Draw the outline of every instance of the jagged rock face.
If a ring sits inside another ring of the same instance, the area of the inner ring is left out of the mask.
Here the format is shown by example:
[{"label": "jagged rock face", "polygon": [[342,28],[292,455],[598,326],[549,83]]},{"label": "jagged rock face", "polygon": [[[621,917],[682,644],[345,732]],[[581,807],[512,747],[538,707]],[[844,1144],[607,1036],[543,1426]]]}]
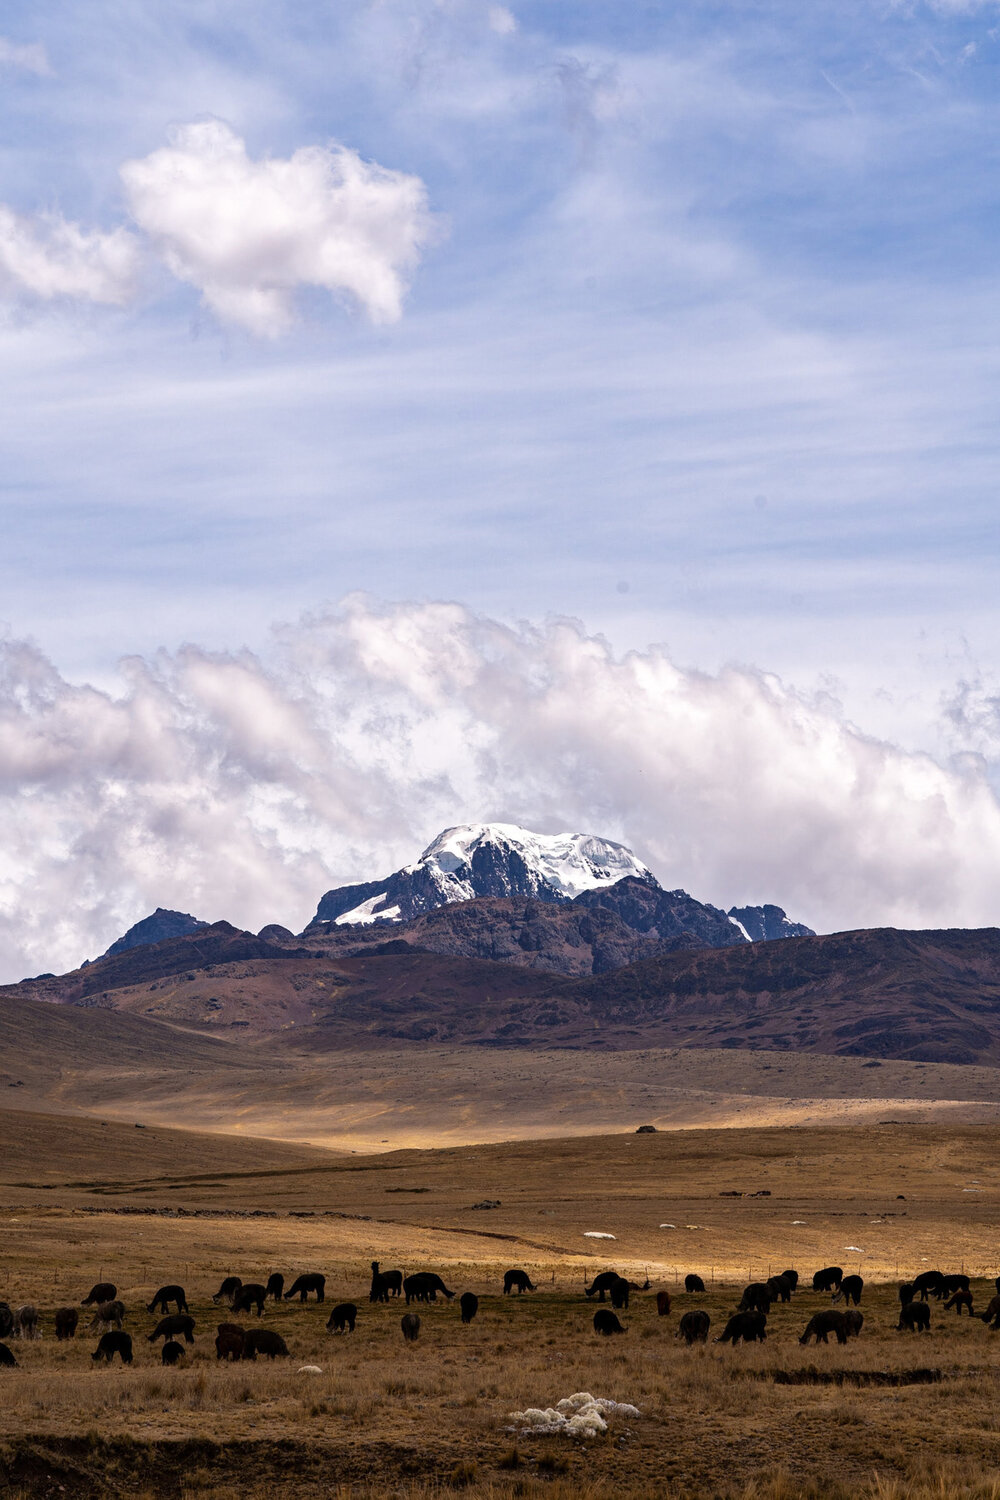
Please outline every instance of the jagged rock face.
[{"label": "jagged rock face", "polygon": [[605,888],[628,877],[657,886],[654,877],[630,850],[609,840],[578,834],[540,835],[507,823],[452,827],[437,837],[415,863],[379,881],[337,888],[322,897],[309,931],[327,924],[364,925],[375,922],[405,922],[443,905],[487,897],[530,897],[549,902],[569,901],[587,890]]},{"label": "jagged rock face", "polygon": [[[632,877],[610,886],[587,891],[570,901],[509,897],[486,897],[444,904],[405,923],[389,924],[412,949],[448,956],[482,959],[564,975],[605,974],[643,958],[662,956],[677,950],[747,945],[747,937],[724,913],[681,892],[664,892],[653,882]],[[303,936],[327,954],[370,953],[383,940],[385,922],[361,924],[316,923]]]},{"label": "jagged rock face", "polygon": [[751,941],[768,941],[793,937],[816,936],[813,930],[803,924],[789,921],[783,909],[775,905],[767,904],[761,906],[735,907],[730,909],[728,916],[740,924]]},{"label": "jagged rock face", "polygon": [[[566,976],[603,974],[646,957],[657,956],[683,948],[704,947],[703,940],[687,930],[662,940],[655,928],[644,932],[633,929],[610,908],[582,906],[578,901],[557,903],[529,898],[481,898],[470,901],[445,905],[402,926],[405,940],[397,940],[396,949],[498,962]],[[393,945],[377,942],[384,934],[379,923],[375,928],[329,927],[313,938],[327,953],[384,951]]]},{"label": "jagged rock face", "polygon": [[639,933],[650,935],[662,942],[685,935],[692,935],[697,941],[685,945],[693,947],[704,945],[717,948],[732,946],[747,942],[747,937],[722,910],[698,901],[682,890],[666,892],[653,882],[625,879],[608,888],[592,890],[578,896],[573,904],[612,911],[629,927]]},{"label": "jagged rock face", "polygon": [[102,957],[110,957],[140,947],[156,943],[166,939],[184,936],[206,926],[205,922],[187,914],[158,907],[152,914],[134,925],[121,937],[108,948]]}]

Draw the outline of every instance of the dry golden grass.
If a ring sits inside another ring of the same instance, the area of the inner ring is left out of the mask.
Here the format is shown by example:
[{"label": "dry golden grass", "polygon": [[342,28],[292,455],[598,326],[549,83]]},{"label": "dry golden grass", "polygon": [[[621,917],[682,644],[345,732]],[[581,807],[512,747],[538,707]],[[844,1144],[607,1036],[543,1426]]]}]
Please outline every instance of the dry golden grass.
[{"label": "dry golden grass", "polygon": [[[520,1260],[542,1273],[580,1277],[610,1254],[618,1264],[663,1280],[683,1270],[743,1279],[787,1259],[804,1264],[845,1263],[869,1276],[890,1276],[945,1255],[953,1266],[983,1275],[1000,1275],[1000,1165],[996,1128],[986,1126],[886,1125],[866,1129],[825,1127],[665,1132],[650,1136],[628,1134],[355,1156],[304,1152],[263,1142],[255,1171],[252,1142],[195,1136],[170,1171],[173,1135],[157,1127],[139,1131],[109,1126],[106,1158],[95,1163],[91,1135],[81,1128],[79,1157],[62,1121],[48,1138],[31,1116],[5,1124],[9,1138],[32,1127],[40,1164],[33,1174],[21,1154],[0,1171],[0,1210],[143,1208],[171,1212],[271,1212],[312,1216],[284,1223],[308,1260],[335,1250],[356,1279],[379,1249],[414,1262],[497,1264]],[[91,1259],[106,1260],[123,1233],[120,1220],[102,1215],[86,1232],[95,1248]],[[238,1230],[243,1244],[266,1244],[274,1230],[251,1219]],[[199,1219],[196,1238],[234,1234]],[[615,1234],[614,1243],[588,1240],[588,1230]],[[472,1207],[487,1198],[501,1206],[485,1213]]]},{"label": "dry golden grass", "polygon": [[[776,1500],[809,1495],[844,1500],[941,1500],[952,1495],[1000,1499],[1000,1424],[996,1418],[1000,1336],[932,1305],[931,1336],[897,1333],[894,1274],[937,1264],[993,1277],[1000,1236],[1000,1170],[993,1127],[688,1131],[337,1157],[312,1152],[283,1165],[264,1142],[256,1170],[244,1149],[229,1163],[225,1139],[90,1125],[78,1137],[38,1116],[0,1182],[0,1295],[43,1308],[45,1337],[14,1348],[22,1368],[0,1372],[0,1471],[11,1495],[180,1495],[329,1497],[513,1496]],[[796,1341],[809,1315],[829,1301],[808,1291],[772,1313],[766,1346],[685,1348],[672,1336],[685,1306],[706,1306],[718,1331],[747,1277],[792,1264],[805,1272],[832,1261],[864,1270],[866,1329],[857,1343],[803,1348]],[[322,1269],[329,1277],[327,1304],[269,1306],[264,1322],[287,1337],[292,1360],[223,1368],[214,1360],[214,1325],[230,1316],[208,1300],[225,1273],[261,1280],[272,1270]],[[132,1369],[92,1367],[93,1334],[60,1346],[52,1336],[52,1311],[107,1276],[119,1284],[137,1347]],[[421,1308],[421,1339],[404,1346],[397,1307],[367,1304],[369,1260],[439,1270],[452,1288],[480,1294],[480,1317],[463,1328],[456,1303]],[[625,1338],[597,1339],[581,1280],[610,1264],[676,1290],[675,1276],[697,1269],[711,1283],[705,1297],[677,1296],[670,1319],[657,1318],[652,1295],[634,1295]],[[637,1404],[643,1414],[592,1443],[508,1433],[509,1413],[581,1390]],[[198,1327],[185,1368],[163,1371],[145,1305],[158,1284],[176,1279],[186,1286]],[[326,1314],[338,1299],[359,1304],[358,1332],[342,1338],[325,1333]],[[527,1266],[540,1290],[520,1298],[499,1295],[500,1272],[515,1263]],[[852,1377],[937,1369],[942,1378],[929,1385],[856,1385]],[[848,1384],[777,1384],[773,1372],[849,1372]],[[616,1233],[614,1243],[585,1240],[589,1228]],[[721,1192],[765,1190],[770,1197],[721,1198]],[[502,1205],[486,1213],[470,1206],[488,1196]],[[980,1307],[993,1287],[983,1278],[975,1287]],[[314,1362],[323,1375],[297,1373]]]},{"label": "dry golden grass", "polygon": [[[23,1108],[72,1113],[99,1111],[100,1119],[145,1123],[366,1151],[520,1139],[587,1137],[653,1123],[664,1129],[872,1123],[885,1120],[1000,1123],[1000,1069],[773,1052],[649,1048],[632,1052],[433,1047],[316,1053],[295,1050],[290,1036],[253,1045],[158,1025],[149,1036],[137,1017],[37,1004],[11,1018],[0,1003],[0,1084],[4,1102]],[[19,1078],[25,1088],[1,1088]]]},{"label": "dry golden grass", "polygon": [[[866,1328],[856,1344],[803,1349],[796,1341],[811,1311],[829,1301],[809,1292],[772,1313],[770,1338],[762,1348],[685,1347],[673,1336],[682,1305],[705,1305],[718,1331],[739,1290],[719,1287],[706,1297],[680,1298],[670,1318],[658,1318],[651,1297],[634,1297],[625,1337],[601,1341],[590,1331],[593,1304],[565,1289],[505,1299],[469,1270],[454,1281],[483,1289],[480,1317],[463,1328],[455,1305],[421,1307],[421,1339],[406,1347],[398,1330],[399,1309],[361,1305],[357,1333],[340,1338],[324,1333],[324,1306],[270,1308],[264,1321],[285,1335],[294,1358],[272,1365],[218,1366],[208,1336],[222,1315],[200,1296],[193,1302],[199,1334],[185,1369],[163,1370],[142,1334],[153,1318],[135,1310],[136,1364],[132,1369],[91,1368],[92,1338],[58,1346],[51,1338],[15,1348],[23,1368],[4,1373],[0,1435],[6,1468],[16,1479],[32,1457],[76,1493],[95,1478],[98,1493],[123,1493],[145,1480],[151,1493],[178,1493],[185,1462],[187,1493],[262,1494],[283,1476],[296,1495],[342,1494],[419,1494],[434,1486],[487,1495],[527,1493],[564,1469],[574,1492],[606,1496],[951,1494],[962,1490],[910,1489],[930,1463],[979,1483],[997,1464],[996,1382],[1000,1371],[1000,1341],[980,1323],[934,1310],[931,1335],[901,1335],[894,1330],[894,1287],[867,1290]],[[548,1404],[579,1389],[639,1405],[640,1419],[613,1420],[608,1436],[590,1442],[508,1432],[512,1410]],[[940,1382],[898,1388],[775,1384],[772,1372],[903,1372],[921,1366],[941,1371]],[[321,1365],[321,1376],[298,1374],[305,1362]]]}]

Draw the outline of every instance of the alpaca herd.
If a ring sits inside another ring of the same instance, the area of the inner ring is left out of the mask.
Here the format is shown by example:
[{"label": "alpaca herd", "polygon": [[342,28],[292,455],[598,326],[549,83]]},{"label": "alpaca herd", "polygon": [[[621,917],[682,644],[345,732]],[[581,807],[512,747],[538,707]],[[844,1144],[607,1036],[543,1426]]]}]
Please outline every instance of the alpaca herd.
[{"label": "alpaca herd", "polygon": [[[1000,1331],[1000,1276],[985,1311],[975,1315],[968,1275],[930,1270],[899,1286],[898,1331],[929,1332],[931,1297],[960,1317],[964,1311]],[[831,1294],[833,1305],[811,1315],[798,1342],[827,1344],[832,1333],[840,1345],[861,1334],[865,1316],[858,1310],[864,1288],[863,1278],[832,1265],[813,1273],[812,1292]],[[234,1316],[241,1313],[262,1319],[266,1303],[326,1301],[326,1278],[320,1273],[299,1274],[286,1291],[283,1274],[274,1272],[264,1283],[227,1275],[210,1301],[227,1304]],[[756,1343],[766,1341],[768,1315],[774,1303],[787,1304],[801,1291],[798,1271],[790,1268],[763,1281],[748,1283],[715,1343]],[[125,1330],[126,1308],[113,1282],[97,1282],[79,1304],[92,1312],[86,1331],[100,1334],[92,1362],[133,1364],[133,1335]],[[151,1346],[162,1340],[161,1363],[171,1367],[185,1361],[187,1348],[194,1345],[196,1325],[183,1286],[172,1282],[159,1288],[145,1306],[146,1313],[161,1315],[145,1338]],[[439,1294],[449,1303],[456,1295],[435,1272],[384,1271],[372,1261],[369,1303],[436,1303]],[[288,1357],[290,1352],[283,1336],[271,1328],[224,1321],[216,1324],[216,1358],[225,1362]],[[648,1276],[642,1285],[608,1269],[583,1287],[584,1297],[611,1305],[599,1306],[592,1319],[595,1334],[609,1336],[628,1332],[617,1313],[628,1308],[630,1293],[653,1291]],[[15,1308],[0,1300],[0,1339],[36,1340],[41,1337],[40,1314],[35,1304],[26,1303]],[[676,1336],[689,1346],[708,1342],[712,1319],[704,1308],[687,1308],[679,1319]],[[360,1314],[356,1302],[340,1302],[333,1307],[324,1327],[332,1335],[353,1334]],[[78,1307],[65,1305],[54,1312],[54,1331],[59,1342],[75,1339],[81,1322]],[[511,1267],[503,1276],[503,1296],[537,1290],[525,1270]],[[471,1324],[479,1312],[479,1296],[468,1290],[460,1295],[461,1324]],[[399,1324],[405,1342],[417,1340],[421,1325],[419,1313],[406,1311]],[[684,1295],[694,1298],[706,1292],[702,1277],[690,1272],[684,1279]],[[658,1317],[671,1315],[672,1295],[662,1288],[654,1293]],[[0,1341],[0,1369],[19,1365],[9,1345]]]},{"label": "alpaca herd", "polygon": [[[798,1342],[806,1346],[811,1339],[826,1344],[832,1332],[840,1345],[861,1334],[865,1316],[858,1309],[865,1280],[858,1274],[845,1274],[841,1267],[830,1266],[813,1273],[812,1291],[832,1294],[832,1302],[845,1301],[844,1311],[832,1307],[811,1316]],[[929,1299],[944,1300],[944,1309],[975,1316],[969,1275],[962,1273],[947,1274],[932,1269],[899,1286],[899,1317],[895,1327],[898,1331],[929,1332],[931,1327]],[[767,1337],[767,1316],[774,1303],[789,1303],[799,1288],[799,1272],[790,1268],[761,1282],[747,1283],[738,1306],[714,1342],[736,1344],[763,1342]],[[606,1292],[614,1309],[627,1308],[629,1290],[648,1290],[649,1280],[641,1287],[611,1271],[599,1274],[585,1291],[587,1298],[598,1293],[602,1303]],[[684,1312],[676,1335],[689,1345],[707,1342],[711,1324],[710,1314],[701,1309]],[[594,1331],[604,1336],[627,1332],[614,1311],[600,1307],[593,1317]],[[994,1330],[1000,1330],[1000,1276],[995,1281],[996,1294],[978,1317]],[[703,1279],[692,1272],[685,1277],[685,1293],[696,1295],[705,1291]],[[655,1293],[658,1315],[670,1315],[671,1294],[664,1290]]]}]

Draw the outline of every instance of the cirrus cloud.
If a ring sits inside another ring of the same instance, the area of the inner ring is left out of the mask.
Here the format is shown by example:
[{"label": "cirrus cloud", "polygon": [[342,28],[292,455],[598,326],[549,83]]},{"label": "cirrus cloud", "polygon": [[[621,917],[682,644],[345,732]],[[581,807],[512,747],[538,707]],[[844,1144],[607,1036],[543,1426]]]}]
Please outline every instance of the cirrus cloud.
[{"label": "cirrus cloud", "polygon": [[1000,808],[979,758],[965,755],[949,766],[861,733],[828,702],[800,695],[771,675],[739,665],[712,675],[679,668],[661,646],[620,655],[572,620],[512,627],[448,602],[378,607],[358,597],[335,614],[278,631],[270,658],[197,648],[126,660],[118,693],[70,683],[31,645],[10,640],[0,650],[0,975],[72,966],[158,904],[256,927],[273,920],[301,928],[330,884],[384,874],[408,860],[444,825],[496,817],[548,831],[567,828],[618,837],[636,849],[663,882],[723,905],[772,898],[817,928],[991,923],[1000,868]]}]

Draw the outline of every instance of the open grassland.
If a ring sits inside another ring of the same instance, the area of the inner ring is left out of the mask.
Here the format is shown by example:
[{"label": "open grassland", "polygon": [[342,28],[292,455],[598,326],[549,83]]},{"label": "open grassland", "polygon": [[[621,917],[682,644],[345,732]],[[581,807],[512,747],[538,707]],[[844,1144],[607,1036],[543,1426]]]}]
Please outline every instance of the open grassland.
[{"label": "open grassland", "polygon": [[151,1124],[364,1151],[523,1139],[566,1138],[627,1130],[647,1121],[665,1130],[856,1122],[867,1126],[888,1118],[920,1122],[1000,1124],[1000,1069],[780,1052],[693,1048],[611,1051],[420,1045],[317,1052],[300,1045],[294,1030],[255,1042],[241,1035],[226,1040],[131,1015],[0,998],[0,1101],[22,1110],[98,1115],[100,1120]]},{"label": "open grassland", "polygon": [[[422,1335],[414,1346],[402,1343],[398,1306],[370,1307],[352,1270],[328,1259],[335,1291],[359,1296],[360,1320],[353,1336],[326,1333],[327,1304],[269,1306],[262,1324],[282,1333],[292,1353],[289,1361],[225,1367],[216,1362],[210,1338],[222,1313],[206,1297],[216,1284],[203,1259],[206,1246],[159,1237],[160,1224],[143,1222],[144,1251],[169,1262],[185,1249],[197,1339],[184,1368],[165,1370],[143,1335],[155,1321],[141,1306],[153,1283],[121,1277],[137,1351],[133,1368],[95,1369],[89,1357],[95,1335],[60,1345],[51,1336],[14,1346],[22,1368],[1,1373],[0,1452],[15,1493],[113,1493],[262,1495],[279,1483],[297,1495],[421,1493],[420,1486],[499,1494],[544,1494],[552,1477],[566,1476],[566,1494],[738,1496],[759,1482],[788,1482],[787,1494],[862,1494],[874,1475],[907,1485],[935,1465],[953,1474],[985,1475],[1000,1465],[1000,1434],[996,1417],[1000,1340],[981,1323],[935,1309],[929,1336],[895,1332],[895,1288],[868,1286],[863,1302],[867,1322],[860,1341],[802,1349],[797,1340],[810,1314],[830,1301],[807,1290],[771,1313],[769,1341],[760,1348],[685,1347],[674,1337],[680,1312],[693,1305],[709,1310],[717,1333],[740,1295],[738,1286],[717,1284],[703,1296],[678,1293],[670,1317],[658,1317],[652,1295],[633,1294],[624,1336],[602,1341],[591,1330],[593,1307],[567,1277],[518,1298],[502,1298],[493,1268],[456,1263],[446,1270],[449,1285],[480,1292],[480,1316],[464,1327],[454,1303],[421,1307]],[[510,1432],[511,1413],[583,1390],[639,1406],[640,1418],[612,1418],[608,1435],[590,1441]],[[278,1264],[283,1250],[302,1251],[298,1237],[286,1248],[279,1228],[272,1245]],[[322,1375],[298,1373],[302,1364],[318,1364]]]},{"label": "open grassland", "polygon": [[[934,1266],[971,1272],[977,1308],[984,1308],[1000,1266],[1000,1159],[992,1126],[692,1130],[342,1157],[261,1143],[257,1163],[224,1139],[82,1121],[76,1140],[62,1119],[25,1118],[0,1115],[0,1296],[42,1308],[44,1338],[10,1342],[21,1368],[0,1372],[0,1474],[11,1497],[78,1495],[362,1497],[611,1497],[860,1498],[1000,1496],[1000,1335],[933,1302],[931,1334],[898,1333],[895,1276]],[[681,1312],[703,1306],[719,1333],[746,1280],[791,1265],[806,1273],[832,1261],[866,1276],[863,1335],[845,1346],[799,1346],[806,1320],[830,1300],[807,1289],[772,1311],[765,1345],[684,1347],[675,1336]],[[221,1367],[212,1346],[216,1324],[232,1315],[209,1300],[226,1273],[261,1280],[271,1271],[322,1270],[328,1279],[326,1304],[269,1303],[262,1323],[286,1337],[291,1359]],[[126,1305],[137,1357],[131,1369],[94,1367],[95,1332],[59,1345],[53,1336],[53,1309],[78,1300],[99,1277],[114,1280]],[[371,1306],[367,1298],[370,1259],[407,1270],[437,1269],[452,1290],[480,1295],[479,1317],[463,1327],[456,1302],[420,1307],[420,1340],[403,1344],[399,1305]],[[554,1402],[580,1390],[639,1406],[640,1418],[612,1418],[608,1434],[591,1441],[511,1432],[511,1412]],[[160,1284],[177,1280],[187,1288],[197,1336],[182,1368],[162,1369],[145,1305]],[[597,1338],[582,1282],[607,1265],[652,1282],[652,1292],[633,1294],[624,1337]],[[330,1307],[343,1299],[359,1305],[357,1332],[335,1337],[324,1329]],[[500,1295],[502,1270],[524,1265],[539,1289],[520,1298]],[[677,1283],[690,1270],[706,1278],[706,1294],[686,1295]],[[670,1317],[658,1317],[653,1292],[666,1286],[675,1297]],[[589,1230],[616,1234],[614,1242],[585,1239]]]},{"label": "open grassland", "polygon": [[[866,1275],[886,1277],[944,1256],[954,1268],[990,1276],[1000,1274],[1000,1159],[994,1127],[887,1124],[866,1129],[822,1127],[662,1132],[347,1155],[261,1143],[259,1165],[253,1165],[251,1141],[87,1122],[0,1112],[0,1206],[23,1224],[50,1223],[58,1241],[60,1218],[37,1220],[39,1210],[86,1210],[108,1228],[92,1225],[87,1233],[113,1245],[129,1227],[108,1210],[139,1208],[163,1213],[302,1214],[282,1232],[301,1234],[304,1255],[322,1260],[329,1249],[364,1271],[373,1255],[403,1257],[412,1270],[415,1258],[497,1264],[515,1256],[535,1266],[572,1268],[580,1278],[609,1252],[587,1233],[614,1234],[613,1258],[642,1277],[670,1277],[681,1267],[736,1280],[786,1260],[810,1264],[841,1263]],[[265,1261],[270,1224],[247,1220],[238,1243],[255,1243]],[[38,1171],[18,1148],[21,1133],[33,1132]],[[95,1131],[108,1143],[102,1160],[95,1160]],[[473,1206],[488,1200],[500,1205],[487,1211]]]}]

